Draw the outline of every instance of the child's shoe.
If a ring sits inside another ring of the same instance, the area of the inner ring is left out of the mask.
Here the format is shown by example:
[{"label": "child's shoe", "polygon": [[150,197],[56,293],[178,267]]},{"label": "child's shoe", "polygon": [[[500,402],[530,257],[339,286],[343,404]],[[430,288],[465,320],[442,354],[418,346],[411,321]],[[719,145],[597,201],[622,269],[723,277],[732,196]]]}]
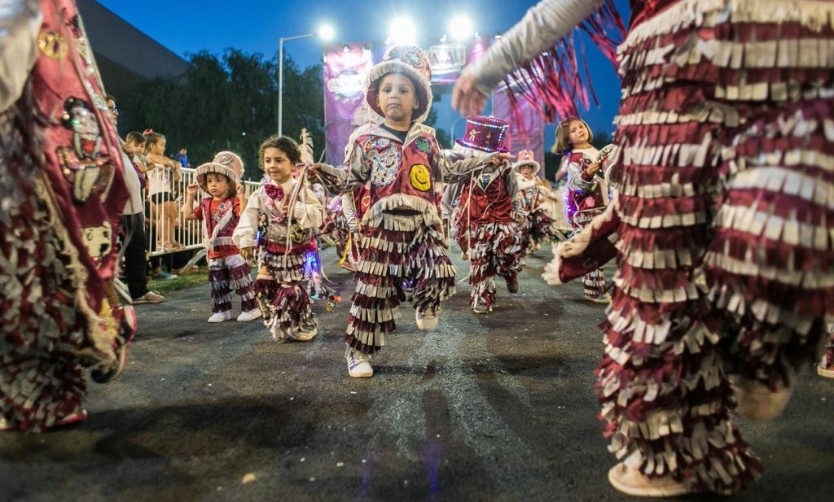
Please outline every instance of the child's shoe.
[{"label": "child's shoe", "polygon": [[231,311],[225,311],[223,312],[217,312],[212,314],[208,320],[209,323],[217,323],[226,321],[231,320]]},{"label": "child's shoe", "polygon": [[676,481],[669,475],[658,477],[650,477],[635,469],[630,468],[621,462],[610,469],[608,475],[609,482],[615,489],[625,494],[638,497],[675,497],[700,492],[698,488],[690,484]]},{"label": "child's shoe", "polygon": [[263,312],[258,308],[254,308],[254,309],[247,311],[241,313],[237,318],[237,322],[248,322],[256,319],[261,317]]},{"label": "child's shoe", "polygon": [[737,376],[731,376],[731,384],[736,394],[737,404],[737,413],[746,418],[759,421],[770,420],[778,416],[786,407],[792,394],[792,387],[781,386],[777,391],[773,391],[765,384],[756,380],[744,378]]},{"label": "child's shoe", "polygon": [[491,312],[492,308],[482,303],[479,302],[478,301],[472,309],[472,312],[476,314],[487,314]]},{"label": "child's shoe", "polygon": [[511,278],[505,278],[506,283],[507,287],[509,293],[514,294],[519,291],[519,281],[517,275],[516,275]]},{"label": "child's shoe", "polygon": [[347,363],[349,376],[355,378],[367,378],[373,376],[373,369],[370,363],[371,356],[348,346],[345,355]]},{"label": "child's shoe", "polygon": [[608,294],[604,294],[594,297],[586,297],[586,299],[592,302],[602,304],[607,304],[611,302],[611,296]]},{"label": "child's shoe", "polygon": [[88,415],[87,411],[83,409],[79,409],[74,412],[64,416],[58,419],[54,422],[53,427],[57,427],[70,425],[78,423],[87,419]]},{"label": "child's shoe", "polygon": [[834,379],[834,367],[830,368],[826,368],[822,365],[818,365],[817,368],[817,372],[820,376]]},{"label": "child's shoe", "polygon": [[0,416],[0,432],[6,431],[10,431],[15,430],[14,426],[8,421],[4,418]]},{"label": "child's shoe", "polygon": [[415,310],[415,322],[418,329],[425,331],[430,331],[435,329],[438,323],[440,308],[435,306],[434,308],[418,309]]},{"label": "child's shoe", "polygon": [[291,330],[287,337],[288,340],[297,341],[309,341],[313,339],[317,334],[317,326],[314,322],[310,324],[302,325],[301,327],[295,330]]}]

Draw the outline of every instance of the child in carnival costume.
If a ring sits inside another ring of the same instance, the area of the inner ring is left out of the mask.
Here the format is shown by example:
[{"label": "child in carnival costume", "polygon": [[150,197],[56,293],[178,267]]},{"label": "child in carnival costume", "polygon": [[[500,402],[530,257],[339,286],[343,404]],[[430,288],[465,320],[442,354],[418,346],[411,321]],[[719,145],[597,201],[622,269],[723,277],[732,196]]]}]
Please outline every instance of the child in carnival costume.
[{"label": "child in carnival costume", "polygon": [[302,160],[298,144],[292,138],[273,136],[262,142],[259,151],[259,163],[267,176],[265,184],[252,193],[238,225],[233,234],[233,241],[240,248],[243,258],[252,259],[258,246],[258,270],[255,287],[257,299],[264,317],[264,323],[276,341],[310,341],[317,335],[317,325],[311,307],[304,267],[306,253],[315,250],[314,234],[323,227],[324,209],[314,192],[292,177],[293,167]]},{"label": "child in carnival costume", "polygon": [[[239,178],[244,169],[240,157],[231,152],[219,152],[212,162],[200,165],[195,172],[197,184],[189,185],[182,211],[184,218],[200,220],[203,224],[203,237],[206,245],[213,306],[208,322],[212,323],[230,320],[232,307],[231,290],[235,291],[241,298],[241,312],[236,321],[249,322],[262,316],[257,304],[249,266],[232,240],[233,233],[238,223],[242,209],[246,204],[245,192]],[[194,203],[198,187],[210,196],[202,199],[195,209]]]},{"label": "child in carnival costume", "polygon": [[546,181],[538,176],[541,166],[535,159],[534,153],[529,150],[523,150],[518,153],[518,160],[513,165],[513,169],[516,173],[518,186],[522,199],[522,210],[526,216],[522,226],[524,248],[524,253],[528,254],[539,248],[542,241],[549,240],[555,236],[554,222],[550,215],[546,201],[551,196],[551,190]]},{"label": "child in carnival costume", "polygon": [[[475,314],[485,314],[491,312],[495,303],[496,289],[494,279],[495,275],[504,277],[509,293],[518,292],[518,276],[524,255],[524,239],[521,229],[524,218],[521,195],[518,189],[517,178],[509,161],[498,164],[484,162],[480,171],[470,175],[449,177],[448,182],[462,184],[454,218],[455,238],[464,253],[468,254],[470,266],[469,281],[471,285],[470,307]],[[489,152],[506,151],[505,136],[509,123],[500,119],[489,117],[469,117],[467,121],[465,133],[454,145],[454,150],[465,157],[474,158]]]},{"label": "child in carnival costume", "polygon": [[[563,155],[562,163],[567,166],[566,213],[575,231],[581,231],[596,216],[602,213],[608,203],[608,189],[603,177],[603,167],[600,161],[600,150],[591,145],[593,137],[589,126],[584,120],[574,117],[562,121],[557,128],[555,150]],[[611,300],[605,291],[605,278],[602,268],[598,268],[586,274],[583,278],[585,298],[598,303],[606,303]]]},{"label": "child in carnival costume", "polygon": [[361,237],[356,275],[357,283],[348,320],[346,358],[350,377],[369,377],[374,374],[369,357],[385,345],[387,334],[394,331],[399,314],[399,304],[405,300],[404,283],[413,287],[412,299],[417,327],[422,330],[433,330],[438,322],[440,302],[455,293],[455,269],[449,258],[434,186],[446,173],[474,168],[481,161],[476,158],[452,164],[447,163],[437,142],[434,130],[422,123],[430,109],[432,99],[429,60],[422,50],[413,46],[394,46],[367,74],[365,84],[368,109],[375,119],[358,128],[349,139],[343,168],[317,164],[315,171],[335,193],[350,192],[368,183],[369,206],[358,223],[357,235]]}]

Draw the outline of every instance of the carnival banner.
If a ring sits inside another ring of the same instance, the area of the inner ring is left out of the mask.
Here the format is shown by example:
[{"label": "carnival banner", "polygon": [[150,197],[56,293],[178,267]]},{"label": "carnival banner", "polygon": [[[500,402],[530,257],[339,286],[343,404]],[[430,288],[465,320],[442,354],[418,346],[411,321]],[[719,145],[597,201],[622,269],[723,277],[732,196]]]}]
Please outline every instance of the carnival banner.
[{"label": "carnival banner", "polygon": [[461,44],[453,44],[443,43],[438,45],[430,46],[427,53],[431,65],[432,75],[431,80],[432,84],[453,84],[457,79],[461,71],[466,64],[467,60],[467,49],[465,45]]},{"label": "carnival banner", "polygon": [[354,118],[364,102],[363,85],[366,73],[373,64],[372,53],[368,43],[354,43],[353,44],[332,46],[325,49],[323,70],[324,88],[324,109],[326,152],[326,162],[332,165],[340,165],[344,160],[344,149],[351,133],[358,124],[354,124]]}]

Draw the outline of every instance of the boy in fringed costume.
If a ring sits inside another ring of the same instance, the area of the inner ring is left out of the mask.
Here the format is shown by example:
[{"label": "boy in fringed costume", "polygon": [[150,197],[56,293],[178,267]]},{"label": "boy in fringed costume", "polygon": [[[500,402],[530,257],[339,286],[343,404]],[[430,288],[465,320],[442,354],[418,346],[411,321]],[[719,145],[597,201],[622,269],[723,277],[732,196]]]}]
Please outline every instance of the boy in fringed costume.
[{"label": "boy in fringed costume", "polygon": [[[474,314],[486,314],[492,311],[496,300],[495,276],[503,277],[510,293],[518,292],[518,276],[524,256],[525,234],[521,231],[524,220],[522,197],[517,186],[517,177],[509,161],[498,165],[487,161],[480,164],[482,169],[469,175],[448,177],[448,182],[462,185],[453,221],[457,243],[468,256],[470,268],[469,279],[471,287],[469,306]],[[465,158],[477,157],[486,153],[505,151],[506,131],[509,125],[506,121],[491,117],[469,117],[467,121],[465,133],[454,145],[454,151]]]},{"label": "boy in fringed costume", "polygon": [[341,193],[358,189],[367,183],[369,206],[362,216],[358,229],[360,258],[356,266],[356,285],[348,320],[345,355],[349,376],[359,378],[373,376],[370,356],[385,346],[387,334],[394,331],[399,314],[399,304],[407,299],[403,286],[410,286],[417,328],[431,331],[437,325],[441,301],[455,293],[455,269],[451,262],[442,226],[435,186],[446,173],[466,171],[480,162],[477,158],[452,164],[448,164],[436,140],[434,129],[422,124],[431,107],[430,65],[425,53],[415,46],[395,46],[388,51],[381,62],[370,69],[365,81],[368,110],[374,120],[358,128],[349,139],[343,169],[325,165],[316,165],[316,173],[334,192]]}]

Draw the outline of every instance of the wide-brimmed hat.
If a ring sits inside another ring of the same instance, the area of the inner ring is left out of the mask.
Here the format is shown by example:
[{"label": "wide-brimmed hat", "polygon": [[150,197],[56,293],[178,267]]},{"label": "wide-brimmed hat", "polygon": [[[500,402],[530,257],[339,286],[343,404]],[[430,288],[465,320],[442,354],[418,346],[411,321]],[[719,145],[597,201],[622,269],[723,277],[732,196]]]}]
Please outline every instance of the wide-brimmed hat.
[{"label": "wide-brimmed hat", "polygon": [[375,65],[369,70],[365,80],[366,101],[372,111],[380,118],[384,119],[384,112],[379,108],[378,99],[378,81],[387,74],[394,73],[401,73],[410,78],[414,84],[419,103],[419,107],[415,110],[412,118],[414,122],[422,122],[427,116],[432,104],[431,77],[431,70],[429,60],[424,51],[416,46],[393,46],[387,50],[381,62]]},{"label": "wide-brimmed hat", "polygon": [[237,174],[238,178],[242,177],[244,170],[244,165],[240,156],[230,151],[221,151],[216,154],[211,162],[224,165],[232,170]]},{"label": "wide-brimmed hat", "polygon": [[506,133],[509,126],[508,122],[494,117],[478,116],[466,118],[466,128],[463,136],[455,141],[454,148],[460,150],[459,146],[485,153],[504,152],[508,151],[506,144],[507,140]]},{"label": "wide-brimmed hat", "polygon": [[524,166],[531,166],[533,169],[533,176],[537,175],[541,168],[540,163],[535,160],[535,156],[533,151],[529,150],[522,150],[518,152],[517,161],[513,164],[513,168],[516,172],[520,172],[520,168]]},{"label": "wide-brimmed hat", "polygon": [[236,172],[229,166],[215,162],[210,162],[198,166],[194,173],[198,184],[203,191],[207,193],[207,174],[212,173],[224,175],[228,178],[230,186],[230,192],[228,196],[231,197],[236,196],[236,187],[239,181],[239,178]]}]

